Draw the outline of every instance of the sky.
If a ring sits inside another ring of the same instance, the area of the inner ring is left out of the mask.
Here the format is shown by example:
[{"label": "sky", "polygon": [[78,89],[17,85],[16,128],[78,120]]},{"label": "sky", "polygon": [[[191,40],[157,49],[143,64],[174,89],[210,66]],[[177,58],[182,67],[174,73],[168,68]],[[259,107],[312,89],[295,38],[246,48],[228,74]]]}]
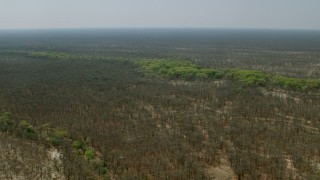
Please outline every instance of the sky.
[{"label": "sky", "polygon": [[307,29],[320,30],[320,0],[0,0],[0,29],[16,29],[69,28],[246,28],[279,29]]}]

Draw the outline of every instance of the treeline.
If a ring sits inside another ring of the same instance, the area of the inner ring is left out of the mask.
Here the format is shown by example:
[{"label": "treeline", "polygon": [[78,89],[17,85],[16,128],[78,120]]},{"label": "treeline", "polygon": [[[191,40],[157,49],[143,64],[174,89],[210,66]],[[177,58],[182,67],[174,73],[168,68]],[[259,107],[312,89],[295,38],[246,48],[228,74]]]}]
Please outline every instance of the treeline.
[{"label": "treeline", "polygon": [[251,70],[244,70],[234,69],[236,70],[231,70],[227,71],[226,75],[234,79],[237,79],[244,83],[248,85],[253,85],[264,86],[269,85],[273,87],[278,87],[291,90],[296,90],[300,91],[311,90],[319,89],[320,87],[320,80],[318,79],[303,79],[286,77],[279,75],[275,75],[275,76],[265,73],[261,71]]},{"label": "treeline", "polygon": [[202,68],[191,62],[190,61],[168,60],[154,59],[156,60],[140,60],[135,62],[139,67],[139,71],[142,72],[148,76],[155,76],[168,78],[173,79],[195,80],[198,79],[218,79],[223,77],[223,73],[219,71],[214,69],[206,68]]},{"label": "treeline", "polygon": [[320,80],[316,79],[307,79],[291,78],[278,75],[274,75],[268,74],[262,71],[254,70],[248,70],[234,69],[222,71],[217,70],[210,68],[203,68],[189,61],[177,60],[172,60],[157,59],[153,60],[139,60],[134,63],[139,66],[138,70],[148,76],[154,76],[173,79],[192,80],[198,80],[219,79],[224,78],[238,80],[246,85],[253,86],[266,86],[277,87],[292,90],[312,90],[320,88]]},{"label": "treeline", "polygon": [[281,76],[274,76],[272,79],[274,84],[282,87],[287,89],[300,90],[320,89],[320,80],[318,79],[302,79],[292,78]]},{"label": "treeline", "polygon": [[77,55],[69,53],[42,51],[33,51],[35,52],[27,51],[9,50],[5,50],[0,53],[10,53],[18,55],[24,55],[28,57],[49,59],[66,60],[101,60],[119,63],[129,63],[134,62],[134,64],[138,66],[138,71],[149,77],[157,77],[173,79],[190,80],[208,80],[226,78],[238,80],[246,85],[253,86],[268,86],[282,88],[290,90],[306,91],[311,90],[320,89],[320,79],[306,79],[286,77],[285,76],[268,74],[262,71],[257,70],[253,70],[231,69],[222,71],[211,68],[203,68],[190,61],[173,59],[147,59],[131,61],[124,57],[110,57],[98,55]]},{"label": "treeline", "polygon": [[29,52],[26,54],[28,57],[37,58],[49,59],[68,60],[100,60],[107,61],[115,63],[128,63],[128,61],[126,58],[120,57],[112,57],[96,55],[81,55],[79,54],[77,55],[69,53],[53,52],[40,51],[37,51],[33,52]]},{"label": "treeline", "polygon": [[34,58],[48,59],[63,60],[100,60],[112,62],[123,63],[127,63],[128,61],[126,58],[122,57],[116,57],[97,55],[90,55],[74,54],[62,52],[50,51],[37,51],[17,50],[2,50],[1,52],[0,50],[0,54],[8,55],[17,55]]}]

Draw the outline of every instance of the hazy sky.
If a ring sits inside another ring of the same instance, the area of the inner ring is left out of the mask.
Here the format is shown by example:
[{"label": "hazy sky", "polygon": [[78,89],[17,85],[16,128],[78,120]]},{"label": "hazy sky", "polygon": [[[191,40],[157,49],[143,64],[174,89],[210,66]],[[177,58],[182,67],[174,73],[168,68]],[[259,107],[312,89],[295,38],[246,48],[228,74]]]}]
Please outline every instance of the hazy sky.
[{"label": "hazy sky", "polygon": [[33,28],[96,28],[133,27],[137,28],[142,27],[189,27],[237,28],[270,28],[293,29],[320,29],[320,0],[0,0],[0,29]]}]

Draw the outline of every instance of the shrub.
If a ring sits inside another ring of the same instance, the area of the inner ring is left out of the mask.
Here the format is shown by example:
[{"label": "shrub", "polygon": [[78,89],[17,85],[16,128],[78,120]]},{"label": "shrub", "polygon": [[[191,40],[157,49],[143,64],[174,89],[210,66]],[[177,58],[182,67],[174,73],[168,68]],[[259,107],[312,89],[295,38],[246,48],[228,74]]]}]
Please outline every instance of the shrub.
[{"label": "shrub", "polygon": [[267,83],[270,77],[270,76],[263,72],[254,70],[245,70],[233,69],[235,70],[231,70],[226,74],[230,77],[234,79],[238,79],[239,80],[247,85],[252,85],[265,86]]},{"label": "shrub", "polygon": [[56,129],[54,132],[54,136],[58,138],[62,138],[67,137],[67,131],[59,129]]},{"label": "shrub", "polygon": [[49,137],[47,139],[48,142],[54,146],[58,146],[61,145],[65,137],[67,137],[67,131],[59,129],[57,129],[51,134],[49,134]]},{"label": "shrub", "polygon": [[208,77],[209,76],[205,73],[198,73],[194,76],[198,79],[207,79]]},{"label": "shrub", "polygon": [[144,60],[136,61],[135,64],[139,66],[139,71],[142,72],[148,76],[156,76],[169,78],[174,79],[194,80],[196,79],[221,78],[223,77],[223,73],[213,69],[207,68],[202,68],[193,63],[189,61],[177,60],[161,60],[157,59],[155,60]]},{"label": "shrub", "polygon": [[320,87],[320,80],[316,79],[307,79],[306,82],[306,87],[309,89],[319,89]]},{"label": "shrub", "polygon": [[72,143],[72,147],[76,149],[80,149],[83,148],[83,144],[84,145],[82,141],[78,140],[76,140]]},{"label": "shrub", "polygon": [[275,76],[273,79],[274,84],[280,86],[284,88],[295,90],[300,90],[304,89],[305,85],[306,85],[304,80],[300,79],[284,77],[282,76]]},{"label": "shrub", "polygon": [[5,112],[0,118],[0,130],[1,132],[5,132],[12,131],[13,129],[14,122],[13,121],[12,114],[9,112]]},{"label": "shrub", "polygon": [[85,151],[85,157],[89,159],[93,159],[95,155],[95,153],[93,149],[89,148],[88,147]]},{"label": "shrub", "polygon": [[13,118],[13,117],[12,113],[9,112],[5,112],[1,117],[1,119],[5,119],[12,120]]},{"label": "shrub", "polygon": [[93,164],[94,169],[98,170],[99,174],[101,175],[105,175],[107,172],[107,167],[106,162],[100,159],[96,159],[92,161],[92,166]]},{"label": "shrub", "polygon": [[31,139],[35,139],[37,135],[36,136],[36,132],[35,130],[26,120],[22,120],[22,122],[21,120],[19,124],[18,128],[19,127],[18,131],[21,136]]}]

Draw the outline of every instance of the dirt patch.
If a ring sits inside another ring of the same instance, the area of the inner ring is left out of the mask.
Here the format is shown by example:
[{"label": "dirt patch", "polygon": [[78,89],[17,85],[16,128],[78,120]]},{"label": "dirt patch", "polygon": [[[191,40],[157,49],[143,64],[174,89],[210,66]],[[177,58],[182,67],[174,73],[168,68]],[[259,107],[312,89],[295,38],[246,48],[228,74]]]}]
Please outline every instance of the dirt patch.
[{"label": "dirt patch", "polygon": [[213,167],[209,167],[207,170],[207,172],[210,178],[218,180],[236,180],[237,178],[233,170],[230,166],[224,165],[218,165],[220,166]]},{"label": "dirt patch", "polygon": [[61,160],[62,155],[55,149],[49,149],[43,145],[42,145],[30,140],[16,138],[9,135],[0,134],[0,179],[24,180],[25,179],[49,179],[47,180],[56,179],[62,180],[66,179],[63,173],[63,164]]},{"label": "dirt patch", "polygon": [[189,81],[179,80],[171,80],[170,82],[173,86],[186,85],[192,85],[193,83]]},{"label": "dirt patch", "polygon": [[[210,166],[207,168],[207,172],[208,176],[212,179],[221,180],[235,180],[237,179],[237,175],[236,174],[232,168],[227,154],[225,150],[222,150],[220,153],[220,164],[216,166]],[[234,150],[234,146],[232,142],[229,140],[227,140],[226,143],[228,147],[232,150]]]},{"label": "dirt patch", "polygon": [[284,91],[276,90],[272,91],[268,91],[265,89],[261,89],[261,92],[266,96],[270,96],[279,98],[285,101],[289,100],[287,99],[291,99],[293,100],[297,103],[299,103],[303,100],[299,99],[301,98],[290,96],[288,92]]}]

